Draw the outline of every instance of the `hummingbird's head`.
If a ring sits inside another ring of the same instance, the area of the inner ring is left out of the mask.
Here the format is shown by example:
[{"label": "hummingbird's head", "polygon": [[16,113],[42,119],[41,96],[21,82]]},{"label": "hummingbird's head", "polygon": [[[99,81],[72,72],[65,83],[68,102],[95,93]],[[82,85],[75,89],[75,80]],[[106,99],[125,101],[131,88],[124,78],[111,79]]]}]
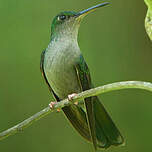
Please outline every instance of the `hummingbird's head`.
[{"label": "hummingbird's head", "polygon": [[51,29],[51,39],[52,39],[59,36],[61,37],[62,35],[63,37],[68,36],[77,37],[78,31],[80,24],[80,23],[84,16],[85,16],[89,13],[95,10],[97,10],[95,9],[106,5],[110,3],[106,2],[103,2],[105,3],[102,3],[87,9],[79,12],[68,11],[62,12],[56,16],[55,17],[52,22]]}]

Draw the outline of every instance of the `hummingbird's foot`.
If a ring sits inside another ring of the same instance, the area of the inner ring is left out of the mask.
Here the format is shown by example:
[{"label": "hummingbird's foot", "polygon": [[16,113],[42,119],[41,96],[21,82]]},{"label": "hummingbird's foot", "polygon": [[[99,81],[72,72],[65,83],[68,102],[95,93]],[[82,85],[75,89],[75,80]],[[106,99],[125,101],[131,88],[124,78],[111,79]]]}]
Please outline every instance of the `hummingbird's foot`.
[{"label": "hummingbird's foot", "polygon": [[[69,95],[68,96],[68,100],[71,101],[72,101],[73,97],[74,97],[78,94],[74,93]],[[74,102],[75,105],[78,105],[78,102]]]},{"label": "hummingbird's foot", "polygon": [[[49,106],[51,110],[52,109],[53,109],[55,104],[58,102],[50,102]],[[57,112],[60,112],[62,110],[58,109],[57,108]]]},{"label": "hummingbird's foot", "polygon": [[73,94],[68,95],[68,99],[70,102],[73,98],[73,97],[77,95],[76,93],[71,93]]},{"label": "hummingbird's foot", "polygon": [[49,106],[51,110],[52,109],[53,109],[55,104],[58,102],[50,102]]}]

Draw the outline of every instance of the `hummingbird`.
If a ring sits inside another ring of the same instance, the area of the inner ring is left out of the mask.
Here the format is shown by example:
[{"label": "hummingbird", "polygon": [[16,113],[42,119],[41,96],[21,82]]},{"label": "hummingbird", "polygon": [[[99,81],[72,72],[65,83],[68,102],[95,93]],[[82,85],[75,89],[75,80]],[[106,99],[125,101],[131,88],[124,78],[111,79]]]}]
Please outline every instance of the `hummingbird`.
[{"label": "hummingbird", "polygon": [[[78,93],[93,88],[93,84],[91,80],[89,69],[80,50],[77,39],[78,35],[78,31],[82,20],[88,13],[92,12],[98,8],[105,6],[109,4],[108,2],[105,2],[89,8],[79,12],[70,11],[66,11],[62,12],[55,16],[52,22],[51,29],[51,35],[50,42],[47,48],[42,52],[41,57],[40,68],[43,76],[48,86],[50,91],[53,95],[56,101],[50,103],[50,108],[52,108],[54,103],[59,102],[68,97],[70,101],[74,95]],[[62,110],[67,118],[75,129],[79,132],[78,133],[88,141],[92,143],[95,149],[102,148],[106,149],[112,145],[116,146],[124,144],[124,139],[114,123],[97,96],[85,98],[82,105],[76,104],[72,104],[68,106],[63,107]]]}]

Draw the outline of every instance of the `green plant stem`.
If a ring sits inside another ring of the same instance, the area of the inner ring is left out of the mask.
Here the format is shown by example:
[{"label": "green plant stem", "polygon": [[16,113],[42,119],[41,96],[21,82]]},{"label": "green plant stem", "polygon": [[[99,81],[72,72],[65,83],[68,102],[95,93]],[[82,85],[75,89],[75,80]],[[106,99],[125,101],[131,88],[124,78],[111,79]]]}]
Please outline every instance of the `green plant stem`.
[{"label": "green plant stem", "polygon": [[9,136],[19,132],[23,130],[25,128],[29,126],[34,122],[47,115],[51,112],[55,111],[55,110],[74,103],[76,101],[81,101],[85,98],[92,96],[94,96],[108,92],[116,90],[126,89],[130,88],[134,88],[143,89],[148,91],[152,91],[152,83],[148,82],[134,81],[126,81],[122,82],[118,82],[110,84],[109,84],[95,88],[88,90],[85,91],[80,93],[73,97],[74,98],[70,101],[67,99],[65,99],[57,103],[53,106],[53,109],[50,109],[49,106],[37,113],[20,123],[11,128],[8,129],[0,133],[0,140],[1,140]]}]

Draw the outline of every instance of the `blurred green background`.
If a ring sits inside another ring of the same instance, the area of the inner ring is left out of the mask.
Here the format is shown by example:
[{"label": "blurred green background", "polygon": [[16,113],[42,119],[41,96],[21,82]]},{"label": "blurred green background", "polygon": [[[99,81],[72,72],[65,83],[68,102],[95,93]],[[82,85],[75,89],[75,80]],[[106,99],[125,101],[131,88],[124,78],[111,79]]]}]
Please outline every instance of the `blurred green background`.
[{"label": "blurred green background", "polygon": [[[102,2],[98,0],[94,1],[82,0],[73,1],[67,0],[15,0],[0,0],[0,132],[11,127],[39,111],[48,105],[52,98],[42,77],[39,69],[40,55],[43,49],[47,47],[50,37],[50,25],[54,16],[61,11],[68,10],[80,11],[81,10]],[[146,12],[146,7],[143,0],[130,0],[126,1],[122,0],[110,0],[111,4],[108,6],[88,15],[82,23],[79,33],[79,43],[81,49],[90,69],[94,83],[97,86],[118,81],[131,80],[139,80],[152,82],[152,45],[144,29],[144,19]],[[152,93],[141,90],[129,89],[128,90],[116,91],[102,95],[103,103],[117,125],[120,129],[126,140],[126,146],[110,148],[107,152],[136,152],[151,151],[152,127]],[[7,152],[13,151],[16,152],[51,152],[49,151],[58,152],[78,152],[90,152],[93,150],[92,146],[82,139],[67,121],[62,112],[58,113],[53,113],[40,120],[20,133],[10,137],[0,142],[0,151]]]}]

